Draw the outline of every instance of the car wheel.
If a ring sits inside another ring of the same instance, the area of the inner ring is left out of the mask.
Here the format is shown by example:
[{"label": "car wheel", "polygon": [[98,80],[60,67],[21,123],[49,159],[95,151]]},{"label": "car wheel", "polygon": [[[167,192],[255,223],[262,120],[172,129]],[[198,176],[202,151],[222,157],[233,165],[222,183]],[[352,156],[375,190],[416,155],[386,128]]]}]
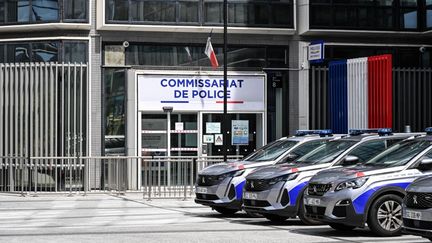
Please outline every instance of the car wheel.
[{"label": "car wheel", "polygon": [[376,234],[380,236],[393,236],[400,235],[402,230],[402,199],[400,196],[389,194],[391,195],[385,195],[380,197],[373,202],[369,211],[368,220],[368,225],[371,230]]},{"label": "car wheel", "polygon": [[231,215],[235,214],[238,210],[236,209],[232,209],[221,207],[214,207],[213,209],[219,213],[223,215]]},{"label": "car wheel", "polygon": [[333,223],[329,223],[329,226],[334,229],[340,231],[348,231],[352,230],[356,228],[355,226],[345,225],[346,224]]},{"label": "car wheel", "polygon": [[268,214],[263,214],[264,217],[269,220],[273,222],[283,222],[288,219],[288,217],[278,216],[280,215]]},{"label": "car wheel", "polygon": [[303,200],[303,196],[302,198],[300,198],[298,214],[299,219],[306,225],[321,225],[324,223],[320,223],[322,222],[310,218],[306,216],[306,211]]}]

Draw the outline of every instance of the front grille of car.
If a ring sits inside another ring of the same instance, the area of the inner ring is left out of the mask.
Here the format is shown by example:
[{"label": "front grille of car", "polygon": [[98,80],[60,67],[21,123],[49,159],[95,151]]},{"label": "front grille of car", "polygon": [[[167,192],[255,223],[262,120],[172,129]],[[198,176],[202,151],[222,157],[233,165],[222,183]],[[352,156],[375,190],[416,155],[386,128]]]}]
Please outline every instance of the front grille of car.
[{"label": "front grille of car", "polygon": [[215,175],[198,175],[197,181],[197,185],[200,186],[211,186],[219,184],[219,176]]},{"label": "front grille of car", "polygon": [[306,214],[309,215],[313,216],[317,216],[321,217],[324,216],[326,207],[310,206],[307,205],[305,206],[306,210]]},{"label": "front grille of car", "polygon": [[432,221],[413,220],[411,219],[410,219],[404,218],[403,221],[404,226],[411,228],[419,229],[430,230],[432,229]]},{"label": "front grille of car", "polygon": [[412,192],[408,192],[404,199],[404,201],[407,207],[411,208],[415,208],[424,209],[432,208],[432,193],[426,193]]},{"label": "front grille of car", "polygon": [[255,180],[249,179],[245,181],[247,182],[246,183],[245,188],[247,191],[262,191],[266,190],[270,187],[269,180]]},{"label": "front grille of car", "polygon": [[202,200],[217,200],[220,198],[216,195],[210,194],[204,194],[196,193],[196,198]]},{"label": "front grille of car", "polygon": [[245,206],[248,207],[267,207],[272,205],[267,201],[259,200],[252,200],[244,199],[243,201]]},{"label": "front grille of car", "polygon": [[332,185],[330,184],[320,184],[310,183],[308,186],[308,193],[309,195],[320,196],[324,195],[327,192],[331,189]]}]

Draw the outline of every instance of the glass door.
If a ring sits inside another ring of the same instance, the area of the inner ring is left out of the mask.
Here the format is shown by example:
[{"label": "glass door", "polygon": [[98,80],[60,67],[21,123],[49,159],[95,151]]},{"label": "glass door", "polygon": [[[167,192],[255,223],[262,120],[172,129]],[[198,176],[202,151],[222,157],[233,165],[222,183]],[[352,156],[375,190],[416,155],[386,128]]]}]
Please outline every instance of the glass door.
[{"label": "glass door", "polygon": [[228,136],[229,143],[227,149],[228,155],[241,155],[245,156],[255,151],[259,147],[263,146],[263,114],[259,113],[246,113],[228,114],[229,118],[229,131],[222,131],[222,124],[223,114],[219,113],[204,113],[202,119],[202,127],[201,129],[203,138],[202,142],[205,149],[206,154],[210,156],[215,155],[223,155],[223,136]]},{"label": "glass door", "polygon": [[142,137],[141,144],[143,156],[197,156],[198,144],[197,113],[161,113],[159,114],[143,114],[141,126],[142,132]]}]

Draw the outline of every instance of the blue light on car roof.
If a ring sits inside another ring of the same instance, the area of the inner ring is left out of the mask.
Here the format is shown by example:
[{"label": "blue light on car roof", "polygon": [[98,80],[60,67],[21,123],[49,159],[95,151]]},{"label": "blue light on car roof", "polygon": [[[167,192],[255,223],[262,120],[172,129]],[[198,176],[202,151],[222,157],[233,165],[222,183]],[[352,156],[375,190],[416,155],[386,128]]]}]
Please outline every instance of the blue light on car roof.
[{"label": "blue light on car roof", "polygon": [[426,134],[428,135],[432,135],[432,127],[429,127],[425,129]]},{"label": "blue light on car roof", "polygon": [[380,128],[382,129],[378,129],[378,134],[381,136],[387,136],[392,134],[392,129],[390,128]]},{"label": "blue light on car roof", "polygon": [[328,129],[324,129],[326,130],[297,130],[296,135],[297,136],[313,135],[328,136],[332,135],[332,130]]},{"label": "blue light on car roof", "polygon": [[390,128],[381,128],[379,129],[350,129],[349,132],[350,135],[355,136],[367,133],[377,133],[382,136],[387,135],[393,134],[392,133],[392,129]]}]

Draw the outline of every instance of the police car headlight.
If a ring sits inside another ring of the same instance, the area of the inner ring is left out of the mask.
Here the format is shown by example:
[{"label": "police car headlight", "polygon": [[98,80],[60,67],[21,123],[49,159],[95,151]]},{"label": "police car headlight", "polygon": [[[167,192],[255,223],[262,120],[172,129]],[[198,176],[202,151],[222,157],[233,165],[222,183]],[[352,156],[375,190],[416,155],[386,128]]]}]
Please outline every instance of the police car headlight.
[{"label": "police car headlight", "polygon": [[297,179],[298,173],[291,173],[293,174],[289,174],[287,175],[281,176],[274,178],[271,180],[270,179],[269,185],[273,185],[281,181],[287,181],[294,180],[296,177]]},{"label": "police car headlight", "polygon": [[362,187],[366,182],[369,179],[366,177],[360,177],[362,178],[358,178],[351,180],[346,181],[339,184],[338,185],[335,190],[335,191],[339,191],[341,190],[350,188],[355,189]]}]

